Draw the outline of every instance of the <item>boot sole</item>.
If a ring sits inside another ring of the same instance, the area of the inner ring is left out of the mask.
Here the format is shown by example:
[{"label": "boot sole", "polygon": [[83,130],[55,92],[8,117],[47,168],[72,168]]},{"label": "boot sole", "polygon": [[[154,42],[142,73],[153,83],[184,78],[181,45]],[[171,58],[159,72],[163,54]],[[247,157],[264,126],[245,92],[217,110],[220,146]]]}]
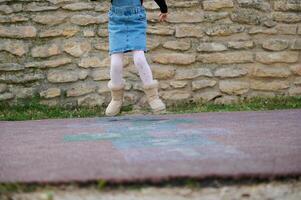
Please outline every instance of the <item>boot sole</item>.
[{"label": "boot sole", "polygon": [[154,110],[151,111],[155,114],[158,114],[166,112],[166,107],[165,106],[163,107],[158,108]]},{"label": "boot sole", "polygon": [[106,117],[107,116],[111,116],[109,117],[114,116],[115,116],[119,114],[121,110],[117,111],[119,112],[111,113],[109,113],[105,112]]}]

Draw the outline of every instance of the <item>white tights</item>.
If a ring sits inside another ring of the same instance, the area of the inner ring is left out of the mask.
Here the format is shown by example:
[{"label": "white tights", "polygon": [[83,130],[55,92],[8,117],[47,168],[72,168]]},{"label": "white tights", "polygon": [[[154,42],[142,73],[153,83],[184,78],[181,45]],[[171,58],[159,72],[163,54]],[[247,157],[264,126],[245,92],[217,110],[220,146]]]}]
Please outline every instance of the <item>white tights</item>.
[{"label": "white tights", "polygon": [[[144,54],[144,51],[133,51],[133,57],[135,66],[139,73],[140,78],[145,85],[148,84],[152,83],[153,79],[152,71],[151,70],[150,66],[149,66]],[[111,63],[110,74],[111,80],[113,85],[121,85],[122,81],[123,73],[123,53],[117,53],[111,55]]]}]

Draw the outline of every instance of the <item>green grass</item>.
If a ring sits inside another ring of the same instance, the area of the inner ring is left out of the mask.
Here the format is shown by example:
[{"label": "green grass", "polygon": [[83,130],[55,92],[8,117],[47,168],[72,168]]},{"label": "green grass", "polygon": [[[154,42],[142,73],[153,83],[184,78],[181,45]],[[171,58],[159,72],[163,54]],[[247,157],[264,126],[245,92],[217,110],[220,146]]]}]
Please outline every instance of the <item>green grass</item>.
[{"label": "green grass", "polygon": [[181,104],[172,106],[169,110],[176,113],[199,112],[212,112],[235,111],[254,111],[267,110],[290,109],[294,109],[301,108],[301,96],[290,97],[280,96],[265,98],[256,97],[236,103],[230,104],[226,104],[204,103],[200,102],[186,103]]},{"label": "green grass", "polygon": [[37,191],[35,190],[39,187],[36,185],[25,184],[19,183],[1,183],[0,186],[0,195],[5,193],[16,192],[30,192]]},{"label": "green grass", "polygon": [[8,103],[0,103],[0,120],[16,121],[19,120],[34,120],[38,119],[57,118],[71,118],[84,117],[103,116],[103,108],[99,106],[91,108],[87,107],[74,107],[52,106],[44,105],[39,103],[39,98],[35,97],[34,98],[21,101],[15,105],[8,105]]},{"label": "green grass", "polygon": [[[25,120],[46,119],[51,118],[72,118],[93,117],[97,117],[104,116],[105,107],[98,106],[93,108],[89,107],[72,107],[54,106],[50,106],[44,105],[39,103],[39,99],[35,96],[34,98],[21,101],[15,105],[9,105],[8,103],[0,102],[0,120],[6,120],[10,121]],[[254,98],[236,103],[232,104],[220,104],[196,102],[192,102],[177,104],[172,105],[167,107],[168,113],[185,113],[208,112],[235,111],[253,111],[264,110],[287,109],[292,109],[301,108],[301,96],[294,97],[290,97],[276,96],[278,97],[266,98]],[[131,105],[122,107],[122,115],[126,114],[130,114],[133,108]],[[141,111],[149,111],[150,109],[146,108]]]},{"label": "green grass", "polygon": [[14,193],[29,193],[39,191],[45,193],[48,198],[45,199],[52,199],[54,191],[63,190],[68,190],[72,189],[75,190],[83,188],[90,189],[95,189],[99,191],[126,190],[139,190],[143,188],[152,187],[162,188],[183,187],[197,189],[208,187],[218,188],[223,186],[248,185],[253,185],[262,183],[279,182],[284,183],[301,182],[301,176],[284,176],[286,177],[263,178],[258,178],[242,177],[238,179],[224,178],[207,178],[203,179],[189,178],[174,178],[158,181],[160,182],[144,181],[121,183],[111,183],[104,180],[99,180],[87,182],[80,182],[58,183],[46,183],[42,184],[36,183],[0,183],[0,198],[1,200],[1,195],[10,197],[9,196]]}]

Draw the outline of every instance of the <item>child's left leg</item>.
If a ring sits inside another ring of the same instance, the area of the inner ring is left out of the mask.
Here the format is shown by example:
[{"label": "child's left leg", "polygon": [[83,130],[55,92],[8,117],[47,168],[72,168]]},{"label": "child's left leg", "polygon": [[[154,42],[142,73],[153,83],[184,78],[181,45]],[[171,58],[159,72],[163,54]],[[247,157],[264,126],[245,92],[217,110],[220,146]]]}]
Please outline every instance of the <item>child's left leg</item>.
[{"label": "child's left leg", "polygon": [[134,63],[139,73],[139,75],[144,85],[153,83],[153,77],[151,69],[147,61],[145,56],[144,51],[133,51],[133,55]]},{"label": "child's left leg", "polygon": [[159,97],[158,93],[158,89],[159,85],[157,80],[153,80],[153,77],[152,72],[150,66],[149,66],[144,54],[144,51],[133,51],[133,53],[134,63],[139,73],[139,75],[143,83],[143,88],[147,98],[147,100],[149,104],[154,112],[160,112],[165,110],[165,105],[161,100]]}]

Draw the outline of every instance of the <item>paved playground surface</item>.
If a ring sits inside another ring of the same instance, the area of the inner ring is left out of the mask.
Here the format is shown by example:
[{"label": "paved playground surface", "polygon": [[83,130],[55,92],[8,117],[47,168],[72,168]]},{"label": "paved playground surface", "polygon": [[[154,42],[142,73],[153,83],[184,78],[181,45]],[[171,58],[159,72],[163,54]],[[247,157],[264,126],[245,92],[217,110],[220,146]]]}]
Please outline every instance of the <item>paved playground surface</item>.
[{"label": "paved playground surface", "polygon": [[263,177],[297,175],[301,175],[301,109],[293,110],[244,112],[225,112],[161,115],[137,115],[113,117],[41,120],[12,122],[6,121],[0,121],[0,182],[54,182],[87,181],[101,179],[114,182],[123,182],[145,180],[156,181],[176,177],[195,177],[199,178],[212,177]]}]

